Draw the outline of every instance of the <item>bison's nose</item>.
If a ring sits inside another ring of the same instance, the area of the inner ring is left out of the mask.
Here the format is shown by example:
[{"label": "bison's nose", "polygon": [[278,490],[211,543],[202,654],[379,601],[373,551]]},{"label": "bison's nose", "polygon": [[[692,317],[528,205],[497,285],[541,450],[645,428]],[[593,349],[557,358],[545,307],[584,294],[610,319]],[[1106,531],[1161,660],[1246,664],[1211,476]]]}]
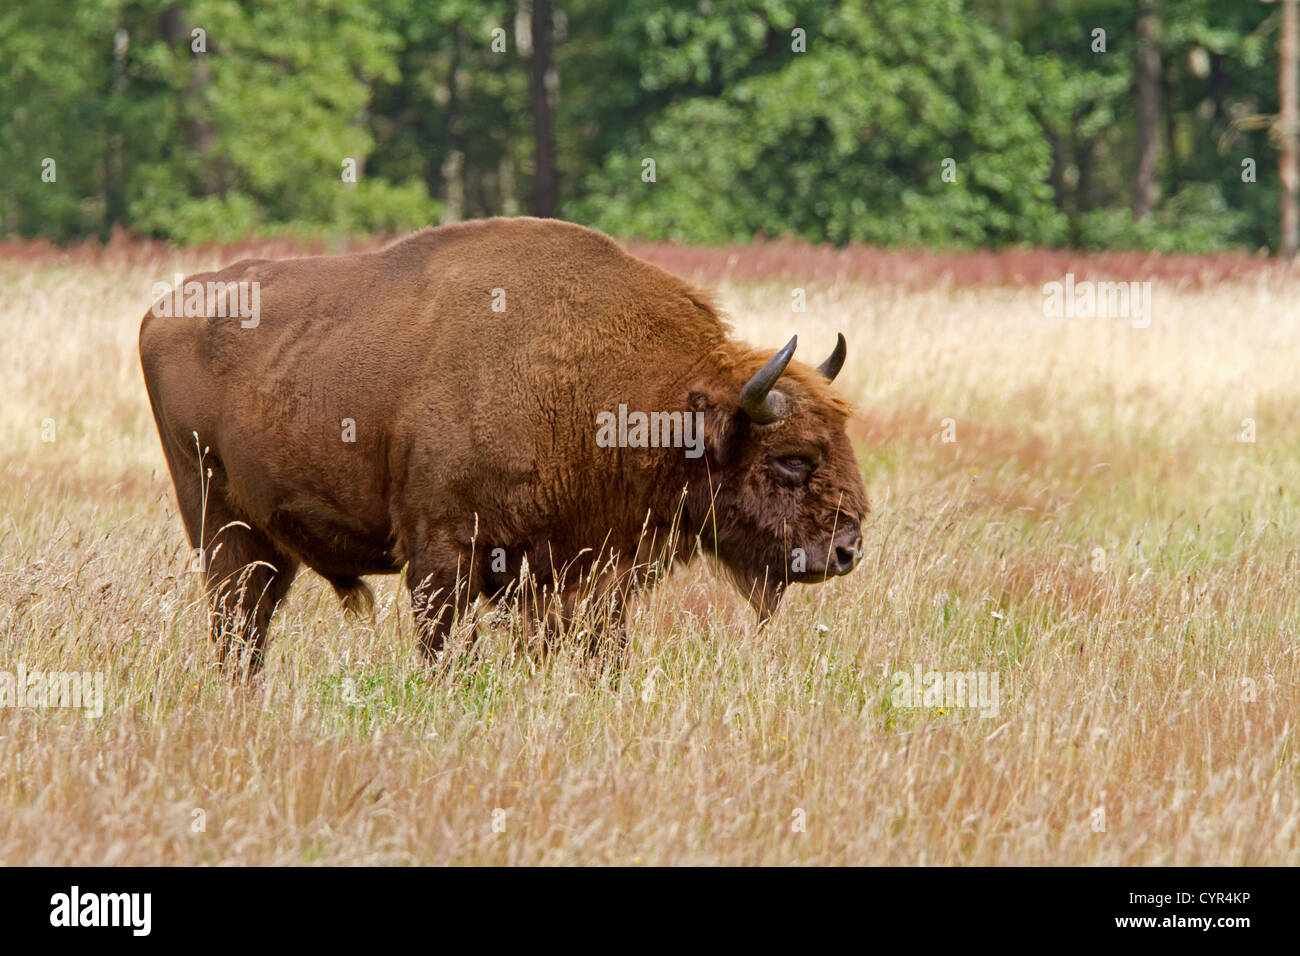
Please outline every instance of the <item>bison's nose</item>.
[{"label": "bison's nose", "polygon": [[860,530],[856,528],[846,528],[835,536],[830,557],[828,572],[833,575],[843,575],[852,571],[861,558],[862,552],[862,541]]}]

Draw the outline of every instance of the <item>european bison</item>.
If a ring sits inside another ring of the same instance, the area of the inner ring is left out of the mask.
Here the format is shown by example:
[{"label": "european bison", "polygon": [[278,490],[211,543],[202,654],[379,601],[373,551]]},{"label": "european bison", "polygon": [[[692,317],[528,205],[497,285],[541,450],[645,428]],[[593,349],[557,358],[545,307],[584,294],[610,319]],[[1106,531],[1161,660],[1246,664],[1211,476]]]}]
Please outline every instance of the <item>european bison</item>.
[{"label": "european bison", "polygon": [[[405,571],[423,650],[436,656],[457,613],[465,613],[477,598],[519,594],[527,621],[566,622],[594,600],[616,627],[625,597],[700,549],[714,556],[765,621],[789,582],[812,582],[849,572],[859,560],[866,497],[844,425],[848,407],[828,386],[845,359],[844,336],[820,369],[792,362],[795,339],[773,357],[732,340],[711,299],[673,276],[630,255],[602,233],[559,221],[516,217],[426,229],[374,253],[237,263],[219,272],[190,277],[174,299],[160,299],[141,322],[140,353],[147,389],[190,542],[204,562],[213,638],[224,666],[234,645],[250,672],[261,666],[269,619],[302,564],[326,578],[351,609],[367,606],[371,595],[359,576]],[[255,314],[235,309],[235,295],[258,306]]]}]

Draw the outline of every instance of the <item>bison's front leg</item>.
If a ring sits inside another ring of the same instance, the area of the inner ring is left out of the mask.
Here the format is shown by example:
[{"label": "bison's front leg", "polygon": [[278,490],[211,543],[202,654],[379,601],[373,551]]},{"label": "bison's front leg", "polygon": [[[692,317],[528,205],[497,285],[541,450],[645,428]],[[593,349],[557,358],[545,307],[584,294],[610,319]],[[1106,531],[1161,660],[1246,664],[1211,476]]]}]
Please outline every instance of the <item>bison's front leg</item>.
[{"label": "bison's front leg", "polygon": [[607,593],[595,594],[590,587],[576,584],[561,588],[560,593],[554,594],[551,583],[541,584],[531,580],[507,597],[500,592],[492,597],[494,603],[511,603],[517,609],[524,649],[528,654],[539,657],[568,641],[578,641],[591,657],[623,656],[628,646],[622,613],[623,595]]},{"label": "bison's front leg", "polygon": [[[448,581],[431,576],[426,576],[411,588],[413,613],[421,650],[427,662],[433,663],[442,649],[456,617],[466,615],[476,596],[471,597],[465,582]],[[408,578],[408,584],[417,579]]]},{"label": "bison's front leg", "polygon": [[630,597],[637,587],[639,577],[633,565],[610,558],[597,569],[589,567],[581,575],[562,575],[554,591],[545,589],[539,594],[536,588],[524,590],[520,608],[528,637],[540,629],[549,644],[557,640],[577,640],[592,658],[617,661],[627,658],[629,645],[625,623],[625,610]]},{"label": "bison's front leg", "polygon": [[411,592],[414,619],[422,653],[430,664],[435,661],[457,616],[466,616],[484,589],[472,553],[449,555],[445,553],[423,555],[410,561],[406,573],[406,583]]}]

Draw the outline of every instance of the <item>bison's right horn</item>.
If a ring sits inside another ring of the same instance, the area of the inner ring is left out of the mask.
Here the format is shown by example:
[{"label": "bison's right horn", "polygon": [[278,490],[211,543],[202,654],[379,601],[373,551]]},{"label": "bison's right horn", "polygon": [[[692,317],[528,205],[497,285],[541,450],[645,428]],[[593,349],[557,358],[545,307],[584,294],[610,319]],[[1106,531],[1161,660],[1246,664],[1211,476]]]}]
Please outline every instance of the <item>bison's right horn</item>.
[{"label": "bison's right horn", "polygon": [[740,406],[753,421],[759,424],[768,424],[778,420],[788,412],[788,401],[782,393],[772,391],[774,386],[792,359],[797,343],[797,336],[792,336],[791,340],[749,380],[742,390],[740,396]]},{"label": "bison's right horn", "polygon": [[818,367],[818,371],[829,381],[833,381],[843,366],[846,355],[846,341],[844,336],[841,332],[838,336],[837,343],[830,357]]}]

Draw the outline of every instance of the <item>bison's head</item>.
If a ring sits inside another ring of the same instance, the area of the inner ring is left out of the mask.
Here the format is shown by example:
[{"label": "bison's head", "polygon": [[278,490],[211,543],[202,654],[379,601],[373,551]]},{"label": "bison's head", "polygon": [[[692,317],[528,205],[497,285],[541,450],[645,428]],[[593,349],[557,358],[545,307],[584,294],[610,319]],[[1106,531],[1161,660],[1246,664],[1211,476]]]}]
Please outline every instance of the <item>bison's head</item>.
[{"label": "bison's head", "polygon": [[750,351],[720,356],[717,376],[695,384],[688,395],[692,409],[703,414],[705,450],[688,493],[688,516],[707,547],[714,552],[764,620],[774,611],[785,587],[791,582],[812,583],[852,571],[862,555],[861,524],[868,507],[859,469],[845,430],[848,407],[828,386],[843,365],[846,347],[842,334],[832,355],[816,370],[791,361],[796,347],[796,337],[771,359]]}]

